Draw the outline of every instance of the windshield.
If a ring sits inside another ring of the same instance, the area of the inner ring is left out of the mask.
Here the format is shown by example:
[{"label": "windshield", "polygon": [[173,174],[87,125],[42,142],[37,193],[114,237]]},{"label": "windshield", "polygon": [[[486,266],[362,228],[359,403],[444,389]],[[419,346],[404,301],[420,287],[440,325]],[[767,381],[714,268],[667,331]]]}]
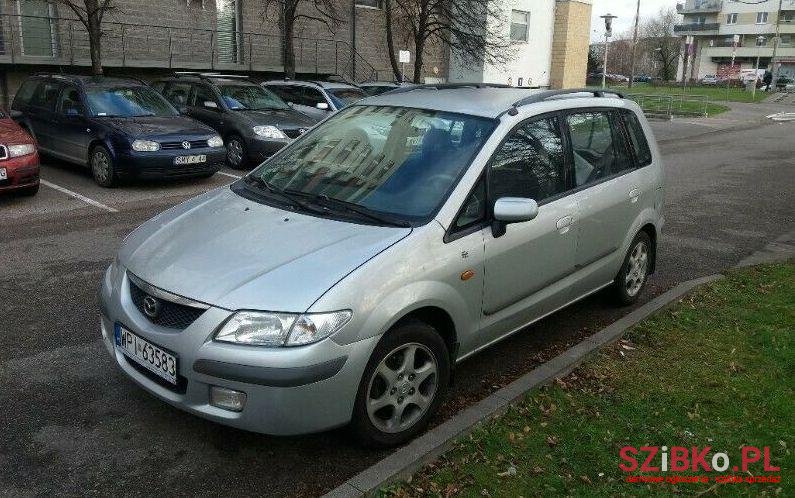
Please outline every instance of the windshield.
[{"label": "windshield", "polygon": [[271,91],[256,85],[220,85],[219,89],[226,105],[232,110],[254,110],[289,109],[286,103],[279,97]]},{"label": "windshield", "polygon": [[361,90],[354,88],[335,88],[326,90],[334,102],[335,105],[339,110],[366,97],[366,95]]},{"label": "windshield", "polygon": [[95,87],[86,89],[87,100],[92,115],[98,117],[133,117],[156,116],[177,116],[178,112],[159,94],[151,88],[144,86],[120,86],[118,87]]},{"label": "windshield", "polygon": [[390,86],[376,86],[367,86],[362,88],[363,92],[368,96],[374,96],[379,95],[388,91],[393,90],[398,87]]},{"label": "windshield", "polygon": [[408,222],[425,220],[435,213],[496,126],[496,122],[490,119],[428,110],[378,106],[354,106],[332,117],[251,173],[254,179],[287,193],[340,201]]}]

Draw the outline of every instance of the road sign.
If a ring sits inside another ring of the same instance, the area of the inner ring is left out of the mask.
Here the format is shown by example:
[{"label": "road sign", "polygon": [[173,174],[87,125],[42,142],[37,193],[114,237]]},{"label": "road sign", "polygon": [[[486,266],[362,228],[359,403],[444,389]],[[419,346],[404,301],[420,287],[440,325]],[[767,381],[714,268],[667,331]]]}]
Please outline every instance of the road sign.
[{"label": "road sign", "polygon": [[410,51],[404,50],[400,50],[399,53],[399,62],[402,63],[410,63],[411,59],[411,55]]}]

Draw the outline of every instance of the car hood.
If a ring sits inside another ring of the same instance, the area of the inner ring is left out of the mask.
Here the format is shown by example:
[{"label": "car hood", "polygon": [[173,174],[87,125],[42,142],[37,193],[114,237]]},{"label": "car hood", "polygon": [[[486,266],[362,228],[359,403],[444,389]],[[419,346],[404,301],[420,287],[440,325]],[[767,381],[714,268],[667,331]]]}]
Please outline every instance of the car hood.
[{"label": "car hood", "polygon": [[320,218],[283,210],[245,199],[225,187],[197,197],[156,216],[134,231],[126,240],[119,254],[119,263],[137,277],[161,289],[208,304],[231,310],[245,309],[292,312],[304,312],[324,293],[352,271],[409,234],[412,229],[363,225]]},{"label": "car hood", "polygon": [[299,112],[290,109],[282,110],[273,109],[275,110],[258,110],[234,111],[248,118],[252,125],[273,125],[281,129],[308,128],[314,125],[317,121]]},{"label": "car hood", "polygon": [[179,116],[171,117],[140,117],[130,118],[98,117],[102,122],[118,131],[132,137],[153,139],[173,136],[181,140],[192,137],[199,136],[203,137],[215,135],[215,131],[191,118]]},{"label": "car hood", "polygon": [[14,121],[11,119],[0,119],[0,143],[7,145],[29,144],[34,142],[32,138]]}]

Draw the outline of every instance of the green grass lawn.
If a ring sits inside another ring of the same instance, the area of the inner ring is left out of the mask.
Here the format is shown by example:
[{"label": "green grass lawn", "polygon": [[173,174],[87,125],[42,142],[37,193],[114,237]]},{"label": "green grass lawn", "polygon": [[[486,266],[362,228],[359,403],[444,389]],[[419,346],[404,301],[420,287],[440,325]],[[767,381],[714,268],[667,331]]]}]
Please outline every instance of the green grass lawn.
[{"label": "green grass lawn", "polygon": [[710,101],[717,102],[723,101],[734,102],[743,102],[747,103],[764,101],[770,94],[758,90],[754,99],[752,93],[742,88],[731,88],[727,90],[725,87],[712,86],[704,87],[684,87],[655,86],[645,83],[635,83],[631,89],[624,86],[614,88],[627,93],[639,93],[653,95],[679,95],[706,96]]},{"label": "green grass lawn", "polygon": [[[436,462],[419,472],[410,482],[396,484],[380,491],[381,496],[673,496],[795,496],[795,287],[795,264],[780,264],[735,271],[634,327],[619,344],[608,348],[561,381],[535,391],[503,415],[482,425]],[[780,467],[780,472],[764,472],[762,464],[752,464],[747,472],[676,472],[626,473],[619,468],[621,447],[662,446],[711,447],[710,456],[717,452],[728,453],[732,465],[740,465],[741,446],[770,447],[772,465]],[[683,475],[709,475],[708,484],[640,484],[626,481],[630,475],[662,476]],[[780,475],[780,483],[717,484],[713,478],[723,475],[747,476]]]}]

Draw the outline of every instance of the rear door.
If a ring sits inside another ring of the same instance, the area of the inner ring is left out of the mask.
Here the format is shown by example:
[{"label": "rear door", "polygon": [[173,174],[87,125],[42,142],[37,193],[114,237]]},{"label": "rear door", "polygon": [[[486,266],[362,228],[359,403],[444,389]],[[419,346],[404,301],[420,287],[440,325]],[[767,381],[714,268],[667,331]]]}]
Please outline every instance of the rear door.
[{"label": "rear door", "polygon": [[204,123],[213,128],[220,133],[223,131],[225,124],[225,112],[221,102],[216,93],[210,86],[202,83],[197,83],[192,85],[193,88],[187,113],[192,117]]},{"label": "rear door", "polygon": [[577,280],[572,291],[578,296],[610,283],[617,273],[623,258],[622,247],[643,205],[641,198],[645,195],[627,139],[620,111],[613,109],[585,109],[567,113],[565,123],[572,149],[574,199],[578,204],[575,268],[577,272]]},{"label": "rear door", "polygon": [[51,80],[42,80],[38,86],[29,102],[25,112],[28,116],[28,120],[40,148],[56,155],[60,155],[54,142],[54,137],[58,132],[56,118],[56,106],[63,84],[57,81]]}]

